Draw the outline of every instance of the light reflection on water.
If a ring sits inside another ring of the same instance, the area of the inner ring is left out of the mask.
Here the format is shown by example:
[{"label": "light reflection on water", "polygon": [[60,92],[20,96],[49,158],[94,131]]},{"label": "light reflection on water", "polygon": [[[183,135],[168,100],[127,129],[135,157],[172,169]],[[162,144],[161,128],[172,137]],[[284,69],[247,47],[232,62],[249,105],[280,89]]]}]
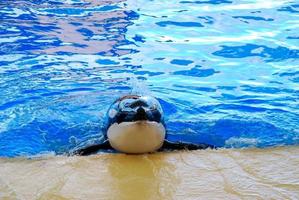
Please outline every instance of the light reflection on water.
[{"label": "light reflection on water", "polygon": [[101,124],[108,106],[117,96],[131,92],[130,79],[135,78],[143,82],[154,96],[158,97],[164,109],[170,140],[182,140],[196,143],[205,142],[221,147],[263,147],[279,145],[297,145],[299,136],[298,73],[299,44],[298,39],[298,4],[290,1],[231,1],[227,0],[187,1],[101,1],[18,1],[1,1],[0,4],[0,141],[0,156],[34,155],[45,152],[64,153],[81,142],[97,142],[101,133]]}]

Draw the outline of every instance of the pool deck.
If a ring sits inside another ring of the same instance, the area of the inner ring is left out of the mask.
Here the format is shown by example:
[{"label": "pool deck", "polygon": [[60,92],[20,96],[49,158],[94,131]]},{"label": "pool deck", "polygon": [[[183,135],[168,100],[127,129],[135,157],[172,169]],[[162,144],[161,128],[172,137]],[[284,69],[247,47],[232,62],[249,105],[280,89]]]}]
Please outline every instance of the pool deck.
[{"label": "pool deck", "polygon": [[85,157],[70,157],[52,156],[32,159],[18,158],[10,159],[4,158],[0,159],[0,199],[91,199],[141,199],[145,200],[158,199],[182,199],[186,200],[193,199],[299,199],[299,147],[280,147],[265,149],[228,149],[182,152],[160,153],[145,155],[104,154]]}]

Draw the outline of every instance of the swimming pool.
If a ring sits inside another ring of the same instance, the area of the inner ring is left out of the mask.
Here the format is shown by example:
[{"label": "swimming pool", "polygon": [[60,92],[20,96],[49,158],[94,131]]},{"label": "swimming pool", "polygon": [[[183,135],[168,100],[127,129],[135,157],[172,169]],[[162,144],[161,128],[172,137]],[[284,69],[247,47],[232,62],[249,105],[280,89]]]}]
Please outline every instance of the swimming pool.
[{"label": "swimming pool", "polygon": [[112,101],[120,95],[129,93],[132,89],[152,94],[159,99],[164,109],[170,140],[178,140],[209,143],[221,147],[264,147],[282,145],[297,145],[299,141],[299,58],[299,48],[298,21],[299,5],[291,1],[280,0],[274,1],[251,0],[245,1],[215,0],[175,0],[162,2],[157,0],[99,1],[88,0],[46,1],[16,1],[0,1],[0,156],[9,157],[47,153],[61,154],[81,143],[97,142],[101,133],[101,124],[106,111]]}]

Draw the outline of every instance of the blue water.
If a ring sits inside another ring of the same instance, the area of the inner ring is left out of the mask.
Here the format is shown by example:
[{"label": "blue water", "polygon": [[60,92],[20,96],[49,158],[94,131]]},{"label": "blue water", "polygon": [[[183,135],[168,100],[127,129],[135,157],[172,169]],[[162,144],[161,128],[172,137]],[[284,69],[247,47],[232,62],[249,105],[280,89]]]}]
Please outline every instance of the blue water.
[{"label": "blue water", "polygon": [[158,98],[164,110],[170,140],[180,140],[197,143],[207,143],[222,147],[263,147],[299,144],[299,2],[280,0],[271,1],[257,0],[172,0],[165,1],[155,0],[101,1],[89,0],[1,0],[0,6],[0,156],[10,157],[24,155],[33,155],[45,153],[64,153],[80,144],[98,142],[101,135],[101,125],[106,111],[113,100],[137,87],[141,91],[147,91]]}]

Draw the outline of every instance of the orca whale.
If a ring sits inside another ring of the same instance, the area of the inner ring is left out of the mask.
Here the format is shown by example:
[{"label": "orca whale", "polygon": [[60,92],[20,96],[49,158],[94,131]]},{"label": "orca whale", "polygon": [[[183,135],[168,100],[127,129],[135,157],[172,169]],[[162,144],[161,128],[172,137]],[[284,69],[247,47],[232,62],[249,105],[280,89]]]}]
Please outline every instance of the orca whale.
[{"label": "orca whale", "polygon": [[162,107],[157,99],[151,96],[127,95],[117,99],[110,107],[107,112],[103,126],[103,130],[104,142],[99,144],[92,145],[75,150],[72,154],[79,155],[87,155],[95,153],[100,150],[113,149],[119,152],[131,154],[136,154],[149,153],[164,149],[171,150],[181,149],[194,150],[198,149],[215,148],[211,145],[205,144],[195,144],[183,142],[172,142],[167,140],[167,134]]}]

